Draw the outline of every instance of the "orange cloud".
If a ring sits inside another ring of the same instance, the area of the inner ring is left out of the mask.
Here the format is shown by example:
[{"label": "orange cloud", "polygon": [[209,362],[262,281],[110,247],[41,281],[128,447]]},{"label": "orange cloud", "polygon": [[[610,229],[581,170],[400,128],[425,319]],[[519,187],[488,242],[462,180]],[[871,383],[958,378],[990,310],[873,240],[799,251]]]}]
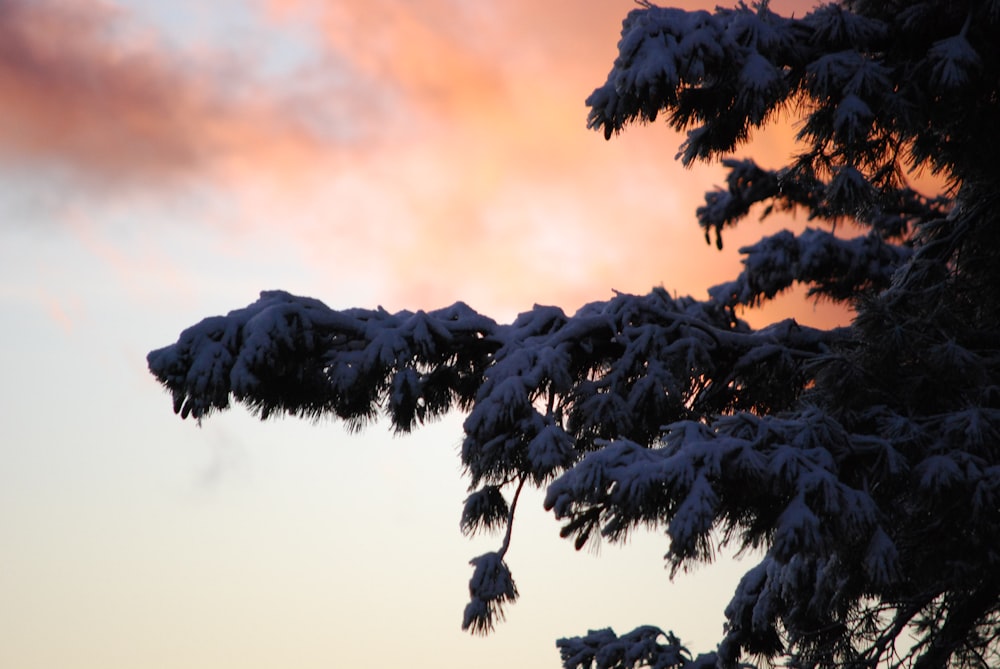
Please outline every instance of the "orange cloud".
[{"label": "orange cloud", "polygon": [[[390,308],[434,308],[461,298],[486,311],[510,313],[538,301],[573,308],[617,290],[644,292],[654,285],[696,295],[739,272],[735,240],[722,255],[703,245],[693,214],[705,190],[723,179],[717,165],[684,170],[672,159],[682,138],[665,128],[635,128],[609,142],[585,128],[585,97],[603,81],[614,58],[621,20],[634,6],[632,0],[468,3],[461,0],[347,0],[335,4],[302,0],[266,0],[245,6],[273,30],[315,41],[315,52],[289,76],[271,79],[259,72],[253,43],[238,53],[172,51],[130,15],[97,1],[0,0],[0,92],[8,102],[0,112],[0,159],[12,164],[39,162],[58,165],[112,189],[136,183],[168,198],[176,183],[195,181],[225,205],[210,214],[234,230],[255,230],[292,240],[319,277],[338,287],[348,277]],[[767,139],[766,154],[786,155],[787,132]]]},{"label": "orange cloud", "polygon": [[[386,306],[433,307],[459,299],[510,312],[537,300],[572,307],[610,295],[611,288],[642,292],[657,284],[695,293],[720,280],[714,252],[691,256],[690,245],[702,243],[693,215],[705,189],[722,180],[717,167],[684,171],[672,159],[681,138],[666,129],[635,129],[610,143],[586,128],[584,99],[604,78],[613,60],[621,20],[634,5],[630,0],[581,5],[572,2],[471,4],[445,0],[410,3],[384,1],[324,4],[318,21],[328,53],[351,60],[358,70],[392,88],[401,102],[398,113],[382,119],[394,142],[371,147],[350,166],[350,176],[330,175],[327,192],[338,189],[338,183],[362,179],[366,190],[343,189],[329,217],[355,221],[356,231],[337,224],[308,230],[316,256],[324,256],[346,240],[381,258],[391,296]],[[275,16],[286,21],[307,2],[271,2]],[[337,277],[344,275],[344,264],[335,262]],[[369,198],[382,200],[373,212]]]}]

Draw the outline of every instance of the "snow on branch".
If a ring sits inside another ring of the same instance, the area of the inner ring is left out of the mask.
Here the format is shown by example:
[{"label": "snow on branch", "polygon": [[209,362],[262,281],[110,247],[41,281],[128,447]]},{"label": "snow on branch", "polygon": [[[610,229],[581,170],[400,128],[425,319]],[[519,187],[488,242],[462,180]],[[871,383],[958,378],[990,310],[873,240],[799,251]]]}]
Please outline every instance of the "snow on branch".
[{"label": "snow on branch", "polygon": [[947,216],[950,200],[943,197],[926,197],[907,187],[882,189],[875,198],[866,186],[851,186],[848,182],[860,177],[856,170],[842,169],[834,180],[824,181],[806,172],[792,168],[773,170],[764,169],[751,159],[726,158],[721,161],[728,171],[725,187],[706,192],[705,203],[695,211],[699,223],[705,231],[706,242],[710,242],[713,231],[717,247],[722,248],[722,230],[737,224],[749,215],[752,207],[762,205],[761,220],[776,212],[804,210],[809,220],[825,220],[834,223],[843,217],[868,228],[887,241],[898,242],[908,237],[918,225]]},{"label": "snow on branch", "polygon": [[[995,71],[988,70],[984,54],[993,53],[995,15],[981,2],[943,10],[916,3],[905,11],[894,11],[891,4],[826,3],[798,18],[777,16],[764,1],[748,6],[741,2],[734,8],[716,8],[714,12],[681,10],[644,3],[624,19],[617,57],[605,83],[588,96],[588,126],[609,138],[632,122],[653,122],[663,114],[671,127],[688,134],[676,157],[684,163],[725,157],[750,137],[750,133],[789,108],[801,112],[798,138],[804,146],[797,159],[804,172],[835,178],[844,168],[860,171],[864,182],[880,187],[899,185],[904,169],[926,165],[950,175],[959,166],[991,164],[996,153],[994,145],[984,146],[968,129],[995,117],[998,84]],[[866,195],[879,196],[879,188],[871,188]],[[926,12],[925,24],[913,17]]]},{"label": "snow on branch", "polygon": [[151,371],[173,395],[175,413],[199,419],[230,406],[230,396],[266,418],[276,411],[316,417],[328,414],[359,423],[374,416],[380,407],[387,407],[396,429],[409,430],[415,423],[439,415],[455,404],[467,406],[478,389],[480,376],[498,342],[491,338],[497,326],[462,303],[434,312],[403,312],[393,315],[381,310],[332,310],[318,300],[295,296],[282,291],[264,291],[256,303],[223,316],[207,318],[182,332],[176,344],[153,351],[146,357]]},{"label": "snow on branch", "polygon": [[644,667],[651,669],[711,669],[716,666],[716,655],[712,653],[700,655],[695,659],[672,632],[665,632],[654,626],[643,626],[618,637],[612,629],[590,630],[586,636],[560,639],[557,642],[564,669],[638,669]]},{"label": "snow on branch", "polygon": [[510,572],[500,553],[490,552],[473,559],[471,563],[475,569],[469,585],[470,601],[464,612],[462,628],[480,634],[484,634],[492,630],[496,622],[504,619],[504,606],[517,600],[518,592]]},{"label": "snow on branch", "polygon": [[755,8],[717,9],[715,13],[664,8],[651,5],[632,11],[624,21],[618,56],[605,84],[593,92],[586,102],[590,106],[589,127],[602,130],[607,138],[633,120],[654,121],[662,110],[670,112],[670,124],[680,129],[700,123],[682,154],[685,163],[711,153],[728,151],[745,138],[747,125],[760,126],[791,91],[793,75],[788,68],[797,58],[800,23],[776,15],[763,4]]},{"label": "snow on branch", "polygon": [[810,296],[823,296],[837,301],[856,299],[863,293],[888,287],[894,274],[913,254],[906,246],[887,243],[876,233],[845,240],[823,230],[808,228],[798,235],[785,230],[742,248],[744,271],[734,280],[709,289],[710,295],[720,303],[728,306],[745,305],[758,305],[797,283],[808,284]]},{"label": "snow on branch", "polygon": [[[556,309],[539,307],[522,315],[510,326],[499,326],[493,337],[501,343],[483,372],[482,383],[466,420],[462,459],[474,484],[499,485],[526,472],[539,485],[573,464],[582,453],[601,448],[605,439],[626,438],[647,446],[658,440],[663,423],[746,407],[782,405],[792,399],[805,381],[798,371],[807,359],[825,351],[842,333],[825,333],[784,323],[755,333],[715,303],[672,297],[657,289],[646,296],[620,295],[608,301],[589,304],[569,318]],[[746,354],[766,343],[771,346],[762,357],[751,358]]]},{"label": "snow on branch", "polygon": [[[501,485],[525,472],[539,484],[573,463],[581,452],[595,449],[599,439],[625,437],[647,445],[657,440],[662,423],[742,407],[764,407],[787,402],[804,382],[797,370],[805,359],[822,352],[841,335],[782,324],[755,333],[721,306],[655,291],[646,296],[620,295],[608,301],[589,304],[572,317],[553,307],[538,307],[501,326],[460,303],[440,311],[390,314],[382,310],[331,310],[319,301],[276,291],[263,293],[256,303],[222,317],[211,317],[182,332],[176,344],[149,353],[149,368],[173,395],[175,412],[199,419],[238,400],[265,418],[277,411],[309,416],[334,416],[356,424],[385,412],[397,430],[407,430],[456,406],[469,408],[462,458],[475,484]],[[747,357],[752,349],[766,354]]]},{"label": "snow on branch", "polygon": [[596,535],[620,542],[636,526],[665,526],[672,542],[667,556],[675,570],[691,562],[706,561],[712,558],[712,532],[719,528],[725,536],[741,536],[739,548],[755,546],[767,536],[773,554],[784,562],[794,555],[829,555],[831,551],[854,551],[874,533],[877,505],[871,497],[840,477],[838,460],[865,449],[880,458],[869,437],[851,435],[832,417],[816,408],[804,415],[787,418],[740,413],[710,422],[681,421],[666,426],[663,444],[652,449],[624,440],[613,441],[583,459],[549,485],[544,505],[566,522],[562,533],[574,536],[578,547]]}]

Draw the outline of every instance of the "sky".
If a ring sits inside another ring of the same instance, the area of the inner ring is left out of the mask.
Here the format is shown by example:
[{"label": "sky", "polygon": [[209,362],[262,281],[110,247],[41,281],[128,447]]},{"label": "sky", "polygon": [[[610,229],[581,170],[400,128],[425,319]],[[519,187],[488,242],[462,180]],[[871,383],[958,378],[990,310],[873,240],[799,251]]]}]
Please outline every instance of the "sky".
[{"label": "sky", "polygon": [[[239,408],[198,425],[173,416],[169,397],[146,371],[145,355],[203,317],[245,306],[268,288],[319,298],[334,308],[434,309],[460,300],[502,322],[539,302],[573,311],[586,302],[659,286],[696,297],[739,272],[738,247],[793,221],[746,224],[728,235],[725,252],[706,244],[693,216],[705,192],[724,178],[718,164],[682,169],[673,159],[681,138],[663,125],[634,127],[609,142],[586,128],[585,97],[605,79],[630,0],[480,0],[214,0],[0,0],[0,406],[0,630],[0,666],[16,669],[235,668],[360,666],[557,667],[555,639],[609,626],[622,633],[646,622],[673,630],[696,651],[710,649],[721,635],[722,609],[746,563],[725,559],[670,583],[662,559],[668,543],[661,531],[638,535],[626,546],[576,553],[534,492],[523,499],[507,559],[522,596],[493,636],[473,638],[459,630],[473,557],[499,546],[500,537],[464,538],[457,527],[466,490],[458,462],[462,415],[453,415],[408,437],[394,437],[384,423],[354,435],[335,422],[258,421]],[[792,295],[752,321],[792,316],[811,325],[843,321],[843,314]],[[782,126],[757,138],[746,154],[775,167],[790,151],[789,129]],[[776,11],[805,13],[811,1],[772,2]]]}]

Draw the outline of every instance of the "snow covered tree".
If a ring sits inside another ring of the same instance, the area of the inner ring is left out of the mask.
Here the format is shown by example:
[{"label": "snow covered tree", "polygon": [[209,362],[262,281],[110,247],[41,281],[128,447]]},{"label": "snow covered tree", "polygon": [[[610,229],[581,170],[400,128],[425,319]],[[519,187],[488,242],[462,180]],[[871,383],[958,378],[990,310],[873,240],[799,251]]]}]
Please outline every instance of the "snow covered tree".
[{"label": "snow covered tree", "polygon": [[[794,667],[990,667],[1000,661],[1000,153],[1000,0],[846,0],[817,7],[800,18],[778,16],[764,3],[705,12],[662,8],[644,3],[627,16],[609,80],[589,97],[589,125],[610,137],[632,122],[665,121],[688,134],[678,156],[684,162],[722,159],[729,171],[726,188],[710,192],[696,215],[708,239],[721,244],[725,229],[757,211],[803,210],[818,227],[774,234],[747,248],[741,276],[710,290],[709,299],[673,298],[662,290],[589,304],[570,317],[558,308],[538,306],[501,325],[460,303],[435,312],[333,311],[317,300],[268,291],[254,304],[185,329],[175,344],[148,354],[150,369],[172,394],[176,412],[199,420],[238,401],[261,415],[337,416],[357,427],[383,414],[402,432],[455,408],[468,412],[461,458],[471,486],[462,517],[463,530],[506,529],[500,549],[475,558],[464,627],[488,632],[518,594],[505,559],[519,493],[525,484],[546,488],[545,502],[578,548],[596,538],[620,542],[637,526],[663,527],[669,538],[668,562],[674,571],[710,558],[720,545],[754,549],[762,559],[745,573],[725,612],[728,621],[717,649],[694,657],[672,633],[646,626],[619,636],[608,628],[558,642],[565,669],[726,666],[787,662]],[[753,331],[737,314],[796,284],[855,310],[851,326],[821,331],[786,321]],[[781,112],[798,116],[799,152],[777,171],[731,157],[733,150]],[[948,187],[931,198],[913,191],[906,176],[921,168],[939,175]]]}]

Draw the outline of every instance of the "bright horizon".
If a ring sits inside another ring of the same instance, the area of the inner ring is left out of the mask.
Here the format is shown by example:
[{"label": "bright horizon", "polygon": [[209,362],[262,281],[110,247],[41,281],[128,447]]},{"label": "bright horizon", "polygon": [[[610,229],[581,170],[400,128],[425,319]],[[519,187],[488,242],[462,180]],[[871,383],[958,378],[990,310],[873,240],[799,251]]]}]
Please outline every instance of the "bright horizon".
[{"label": "bright horizon", "polygon": [[[497,547],[500,537],[463,538],[457,527],[466,490],[459,464],[460,414],[397,439],[382,422],[357,435],[332,422],[258,421],[239,408],[196,425],[173,416],[169,397],[145,369],[145,355],[202,318],[247,305],[264,289],[282,288],[340,308],[433,309],[461,300],[500,322],[538,302],[570,311],[619,291],[644,293],[656,286],[697,297],[739,272],[738,248],[789,221],[748,222],[727,234],[723,253],[704,243],[693,212],[724,174],[716,164],[684,169],[673,160],[680,138],[661,124],[634,127],[608,142],[585,126],[587,94],[604,81],[630,0],[591,2],[307,1],[8,0],[0,4],[0,87],[6,104],[0,114],[0,304],[3,329],[0,442],[0,628],[0,666],[16,668],[363,666],[558,667],[555,639],[610,625],[621,633],[645,622],[673,630],[697,653],[721,638],[722,609],[740,571],[726,560],[670,584],[663,565],[664,533],[639,535],[624,548],[605,546],[599,556],[574,552],[534,493],[521,503],[508,560],[522,596],[493,635],[481,639],[459,631],[472,557]],[[844,318],[837,310],[792,296],[755,321],[785,317],[821,324]],[[741,153],[776,166],[790,150],[788,129],[778,128]],[[804,14],[813,2],[772,2],[778,12]],[[673,2],[688,8],[717,3]]]}]

